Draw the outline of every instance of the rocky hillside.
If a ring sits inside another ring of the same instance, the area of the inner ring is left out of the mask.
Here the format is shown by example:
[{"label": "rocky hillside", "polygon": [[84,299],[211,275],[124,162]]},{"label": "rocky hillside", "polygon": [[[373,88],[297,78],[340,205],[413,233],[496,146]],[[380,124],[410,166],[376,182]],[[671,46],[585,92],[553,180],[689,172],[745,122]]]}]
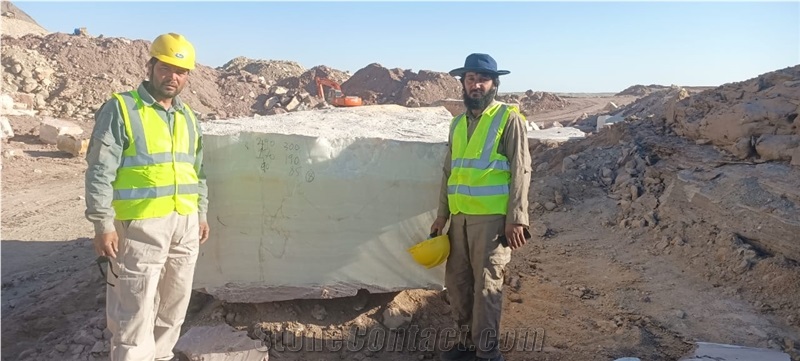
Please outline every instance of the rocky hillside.
[{"label": "rocky hillside", "polygon": [[17,37],[29,34],[45,35],[49,32],[41,26],[32,18],[26,13],[17,7],[12,3],[8,1],[2,1],[0,4],[0,33],[7,36]]},{"label": "rocky hillside", "polygon": [[[344,72],[321,64],[307,70],[296,62],[277,60],[259,60],[237,57],[217,69],[199,63],[183,96],[204,119],[243,117],[309,109],[326,105],[317,95],[315,77],[324,77],[340,83],[346,95],[363,95],[366,104],[389,103],[411,106],[427,105],[442,99],[460,97],[460,86],[458,81],[444,73],[422,71],[418,73],[397,69],[389,70],[372,63],[352,76]],[[136,87],[145,76],[144,65],[148,58],[149,41],[109,37],[54,33],[45,35],[29,34],[17,37],[2,35],[2,58],[4,91],[27,103],[41,115],[88,121],[111,93]]]},{"label": "rocky hillside", "polygon": [[740,159],[752,158],[758,161],[783,160],[800,165],[800,133],[798,115],[800,111],[800,65],[763,74],[748,80],[726,84],[719,87],[692,94],[684,88],[676,87],[657,91],[638,100],[624,109],[624,116],[642,119],[653,118],[664,122],[676,133],[703,144],[710,143],[723,149]]}]

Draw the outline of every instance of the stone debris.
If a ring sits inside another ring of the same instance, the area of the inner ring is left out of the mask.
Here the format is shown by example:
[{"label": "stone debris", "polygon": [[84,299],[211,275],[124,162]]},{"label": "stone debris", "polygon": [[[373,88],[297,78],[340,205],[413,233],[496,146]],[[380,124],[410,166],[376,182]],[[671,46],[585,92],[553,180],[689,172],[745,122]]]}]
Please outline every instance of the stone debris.
[{"label": "stone debris", "polygon": [[0,139],[5,140],[7,140],[14,137],[14,133],[13,129],[10,124],[8,118],[4,116],[0,116]]},{"label": "stone debris", "polygon": [[680,359],[680,361],[703,361],[707,360],[728,361],[790,361],[790,356],[786,353],[775,350],[723,344],[700,342],[696,342],[697,348],[691,354]]},{"label": "stone debris", "polygon": [[613,112],[620,108],[619,107],[619,106],[613,102],[609,102],[603,109],[604,112]]},{"label": "stone debris", "polygon": [[65,152],[70,154],[74,157],[79,157],[85,155],[88,149],[89,143],[89,139],[83,139],[79,138],[74,135],[70,134],[60,134],[57,139],[57,149]]},{"label": "stone debris", "polygon": [[617,123],[623,122],[625,119],[619,115],[610,116],[608,115],[600,115],[597,119],[596,131],[600,131],[605,128],[609,127]]},{"label": "stone debris", "polygon": [[395,307],[387,307],[382,315],[382,324],[387,328],[391,330],[394,329],[398,329],[410,323],[412,319],[412,315],[405,311]]},{"label": "stone debris", "polygon": [[41,122],[39,130],[39,138],[43,143],[57,145],[59,136],[64,135],[68,135],[79,136],[83,134],[83,129],[77,125],[67,120],[45,117]]},{"label": "stone debris", "polygon": [[562,127],[558,128],[549,128],[531,132],[528,133],[529,147],[534,150],[538,145],[557,146],[567,141],[585,138],[586,134],[578,129],[571,127]]},{"label": "stone debris", "polygon": [[249,338],[246,331],[238,331],[227,324],[215,326],[197,326],[190,329],[180,337],[175,347],[177,351],[192,361],[268,361],[269,357],[267,343]]},{"label": "stone debris", "polygon": [[551,93],[538,91],[528,90],[523,95],[513,94],[499,95],[496,99],[511,104],[518,104],[519,107],[522,114],[529,118],[538,113],[560,109],[564,108],[570,104],[569,101],[557,95]]}]

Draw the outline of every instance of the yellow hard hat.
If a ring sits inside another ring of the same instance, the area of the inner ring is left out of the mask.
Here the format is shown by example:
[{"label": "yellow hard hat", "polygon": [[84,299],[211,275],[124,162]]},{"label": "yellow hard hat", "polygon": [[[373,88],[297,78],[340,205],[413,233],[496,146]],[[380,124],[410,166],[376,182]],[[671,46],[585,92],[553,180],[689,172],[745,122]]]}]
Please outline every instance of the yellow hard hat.
[{"label": "yellow hard hat", "polygon": [[429,269],[438,266],[447,259],[450,251],[450,242],[447,233],[439,236],[433,237],[419,243],[411,247],[407,250],[412,256],[417,263]]},{"label": "yellow hard hat", "polygon": [[174,33],[168,33],[158,36],[153,42],[150,49],[150,55],[165,63],[189,70],[195,69],[195,51],[193,45],[182,35]]}]

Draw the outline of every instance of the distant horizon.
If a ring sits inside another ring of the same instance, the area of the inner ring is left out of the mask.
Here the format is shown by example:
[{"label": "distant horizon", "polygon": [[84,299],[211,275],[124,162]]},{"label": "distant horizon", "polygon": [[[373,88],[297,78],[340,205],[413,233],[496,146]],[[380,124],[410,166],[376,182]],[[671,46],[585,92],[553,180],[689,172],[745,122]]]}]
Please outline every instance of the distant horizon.
[{"label": "distant horizon", "polygon": [[[374,62],[388,69],[425,70],[445,73],[462,65],[467,54],[474,52],[490,53],[497,61],[499,68],[510,70],[511,74],[501,77],[500,93],[517,93],[529,90],[557,93],[618,93],[633,85],[712,87],[748,80],[764,74],[800,64],[800,2],[739,2],[729,3],[659,2],[585,3],[569,2],[457,3],[447,2],[191,2],[68,2],[12,1],[47,31],[71,34],[74,28],[86,27],[90,35],[152,41],[157,35],[167,32],[181,32],[196,46],[198,63],[216,68],[239,56],[255,60],[292,61],[307,69],[322,65],[352,74]],[[474,18],[488,7],[503,9],[513,8],[503,26],[484,21],[474,26],[459,26],[456,20]],[[166,21],[151,14],[181,14]],[[338,21],[352,16],[360,12],[352,21]]]}]

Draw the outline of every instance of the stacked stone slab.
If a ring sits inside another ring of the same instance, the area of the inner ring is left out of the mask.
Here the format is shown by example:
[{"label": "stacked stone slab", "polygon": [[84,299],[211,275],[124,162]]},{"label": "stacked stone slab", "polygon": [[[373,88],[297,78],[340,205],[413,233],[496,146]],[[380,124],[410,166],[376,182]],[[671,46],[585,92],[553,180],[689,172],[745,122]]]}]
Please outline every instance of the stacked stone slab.
[{"label": "stacked stone slab", "polygon": [[305,298],[331,298],[355,295],[360,288],[375,292],[389,292],[407,289],[443,289],[444,265],[428,270],[416,264],[406,250],[411,246],[426,239],[436,214],[451,113],[444,108],[406,108],[394,105],[329,109],[204,123],[205,170],[210,191],[209,221],[213,235],[202,247],[195,279],[195,288],[230,302],[261,302]]}]

